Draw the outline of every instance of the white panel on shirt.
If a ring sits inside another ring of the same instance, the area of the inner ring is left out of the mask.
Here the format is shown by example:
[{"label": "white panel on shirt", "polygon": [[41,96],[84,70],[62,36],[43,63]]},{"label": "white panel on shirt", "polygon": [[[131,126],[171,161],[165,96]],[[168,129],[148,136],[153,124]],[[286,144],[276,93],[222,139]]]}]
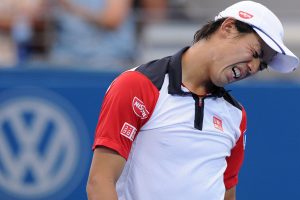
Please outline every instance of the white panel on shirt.
[{"label": "white panel on shirt", "polygon": [[[157,104],[151,117],[147,123],[143,126],[133,144],[128,160],[117,185],[119,199],[134,200],[184,200],[182,199],[195,200],[203,199],[212,200],[223,200],[225,191],[223,176],[227,164],[226,163],[225,157],[230,155],[231,150],[240,135],[239,127],[242,115],[241,111],[230,104],[222,98],[209,98],[205,99],[205,105],[203,126],[203,130],[198,130],[194,128],[195,107],[195,102],[192,96],[188,96],[184,97],[175,95],[169,95],[167,87],[169,83],[168,74],[166,76]],[[214,126],[213,119],[214,115],[222,121],[222,131]]]}]

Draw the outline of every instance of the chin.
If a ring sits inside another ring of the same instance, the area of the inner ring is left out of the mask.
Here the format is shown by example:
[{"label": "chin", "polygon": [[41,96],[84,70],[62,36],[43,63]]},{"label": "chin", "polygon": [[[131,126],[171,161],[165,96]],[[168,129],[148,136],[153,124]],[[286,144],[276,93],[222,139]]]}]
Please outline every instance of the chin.
[{"label": "chin", "polygon": [[219,87],[223,87],[228,84],[230,83],[213,83],[214,86]]}]

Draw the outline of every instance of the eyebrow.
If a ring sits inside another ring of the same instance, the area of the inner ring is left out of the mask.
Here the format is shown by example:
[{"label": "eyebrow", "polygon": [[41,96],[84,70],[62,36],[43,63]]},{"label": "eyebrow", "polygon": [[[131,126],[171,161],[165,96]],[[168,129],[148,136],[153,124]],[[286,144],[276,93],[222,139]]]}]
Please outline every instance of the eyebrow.
[{"label": "eyebrow", "polygon": [[254,50],[255,52],[255,53],[254,57],[259,58],[259,62],[260,62],[259,66],[259,70],[262,71],[267,68],[268,68],[268,62],[267,62],[263,59],[264,53],[263,49],[261,49],[260,51],[260,55],[257,51],[258,50]]}]

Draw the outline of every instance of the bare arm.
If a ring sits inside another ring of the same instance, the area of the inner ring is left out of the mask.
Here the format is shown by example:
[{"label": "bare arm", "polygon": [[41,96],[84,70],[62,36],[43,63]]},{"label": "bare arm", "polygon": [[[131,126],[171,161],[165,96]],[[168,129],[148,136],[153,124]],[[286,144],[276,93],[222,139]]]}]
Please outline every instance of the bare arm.
[{"label": "bare arm", "polygon": [[91,165],[90,172],[87,184],[87,194],[89,200],[118,200],[117,195],[115,187],[117,181],[122,171],[125,164],[126,160],[122,157],[116,152],[110,149],[103,147],[99,147],[95,149]]},{"label": "bare arm", "polygon": [[231,188],[227,190],[226,189],[225,196],[224,200],[236,200],[236,186],[235,186]]},{"label": "bare arm", "polygon": [[34,0],[36,1],[24,0],[20,1],[16,0],[1,0],[0,13],[0,28],[4,29],[5,30],[10,30],[15,21],[17,17],[22,17],[22,18],[26,17],[31,26],[38,26],[42,19],[40,19],[44,16],[43,13],[44,13],[46,9],[46,5],[43,0]]},{"label": "bare arm", "polygon": [[107,0],[105,6],[105,7],[102,11],[97,13],[93,12],[87,8],[79,6],[74,4],[69,0],[59,0],[59,1],[64,8],[68,11],[76,15],[80,16],[86,20],[94,23],[98,25],[99,26],[105,27],[109,29],[116,29],[123,21],[129,13],[131,11],[132,1],[133,0]]},{"label": "bare arm", "polygon": [[168,7],[168,1],[166,0],[141,0],[141,4],[143,8],[146,12],[148,14],[153,16],[151,17],[157,17],[155,18],[163,17],[166,13],[166,11]]}]

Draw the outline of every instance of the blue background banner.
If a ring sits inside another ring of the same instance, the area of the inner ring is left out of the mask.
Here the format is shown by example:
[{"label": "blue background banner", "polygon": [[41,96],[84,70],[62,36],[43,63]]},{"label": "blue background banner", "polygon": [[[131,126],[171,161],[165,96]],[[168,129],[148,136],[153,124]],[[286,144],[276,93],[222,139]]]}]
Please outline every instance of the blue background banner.
[{"label": "blue background banner", "polygon": [[300,185],[300,162],[299,158],[300,148],[300,131],[299,127],[300,101],[300,85],[295,83],[285,82],[262,82],[256,83],[252,82],[240,86],[234,87],[232,92],[243,104],[247,112],[248,123],[247,134],[247,140],[244,163],[239,177],[240,181],[238,188],[238,199],[248,200],[252,199],[271,199],[275,200],[288,199],[300,199],[300,194],[297,187]]},{"label": "blue background banner", "polygon": [[[32,70],[13,69],[15,70],[1,70],[0,75],[0,200],[22,200],[26,199],[35,200],[65,199],[67,200],[86,199],[85,188],[92,154],[91,149],[96,125],[101,104],[106,90],[118,73],[107,72],[36,69]],[[244,106],[247,112],[248,122],[245,160],[239,178],[239,183],[237,191],[237,199],[249,200],[258,199],[300,199],[298,188],[300,177],[300,164],[298,160],[300,149],[299,120],[300,84],[288,82],[260,82],[246,81],[241,84],[230,85],[231,92]]]}]

